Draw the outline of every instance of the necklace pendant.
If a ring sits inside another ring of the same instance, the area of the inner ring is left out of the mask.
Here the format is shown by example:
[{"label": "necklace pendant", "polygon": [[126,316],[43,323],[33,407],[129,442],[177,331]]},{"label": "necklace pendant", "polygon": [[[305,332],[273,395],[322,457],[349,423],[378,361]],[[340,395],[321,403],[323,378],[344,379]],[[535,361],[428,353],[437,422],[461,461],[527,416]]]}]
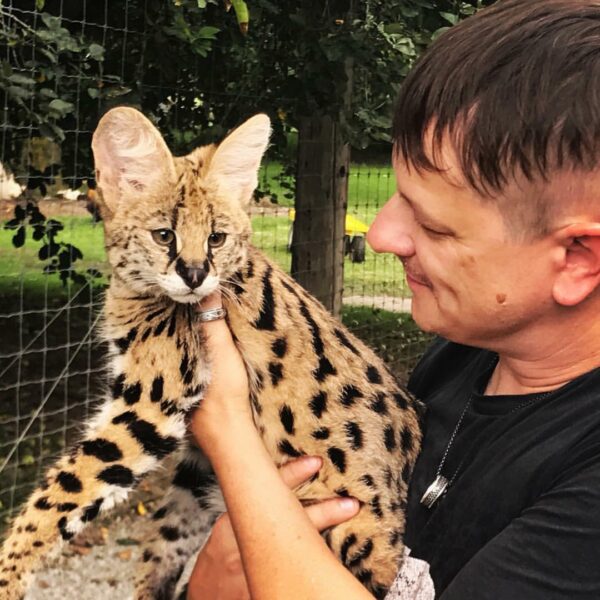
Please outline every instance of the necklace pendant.
[{"label": "necklace pendant", "polygon": [[438,475],[432,483],[426,490],[421,499],[420,503],[429,509],[438,501],[448,488],[449,482],[443,475]]}]

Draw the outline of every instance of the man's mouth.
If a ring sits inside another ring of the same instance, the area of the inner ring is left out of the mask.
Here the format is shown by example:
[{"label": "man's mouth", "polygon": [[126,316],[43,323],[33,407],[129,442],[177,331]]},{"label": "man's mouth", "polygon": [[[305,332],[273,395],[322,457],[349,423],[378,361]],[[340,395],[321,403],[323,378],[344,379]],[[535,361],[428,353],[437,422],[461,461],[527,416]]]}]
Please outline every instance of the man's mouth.
[{"label": "man's mouth", "polygon": [[419,285],[427,287],[431,287],[431,284],[425,276],[414,272],[404,264],[405,274],[409,283],[415,283]]}]

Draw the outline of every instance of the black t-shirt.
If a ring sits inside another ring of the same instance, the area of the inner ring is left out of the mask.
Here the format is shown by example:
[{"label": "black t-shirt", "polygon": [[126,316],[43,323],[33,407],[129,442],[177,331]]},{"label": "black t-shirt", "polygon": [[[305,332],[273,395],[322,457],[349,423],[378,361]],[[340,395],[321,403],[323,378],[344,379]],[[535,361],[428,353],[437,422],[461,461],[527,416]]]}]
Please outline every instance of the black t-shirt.
[{"label": "black t-shirt", "polygon": [[[423,450],[417,462],[409,492],[405,541],[411,556],[427,562],[437,598],[445,600],[509,600],[600,599],[600,368],[583,375],[546,396],[482,396],[496,359],[492,353],[439,340],[428,351],[411,376],[408,388],[427,405]],[[422,494],[435,478],[442,455],[470,396],[471,400],[442,470],[447,479],[457,476],[445,494],[430,510],[420,504]]]}]

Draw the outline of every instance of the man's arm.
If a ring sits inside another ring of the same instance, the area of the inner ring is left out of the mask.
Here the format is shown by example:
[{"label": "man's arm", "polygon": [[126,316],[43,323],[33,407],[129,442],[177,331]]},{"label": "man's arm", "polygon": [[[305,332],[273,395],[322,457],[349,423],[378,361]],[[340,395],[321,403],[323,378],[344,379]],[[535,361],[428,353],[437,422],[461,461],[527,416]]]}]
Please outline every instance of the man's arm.
[{"label": "man's arm", "polygon": [[[543,496],[475,555],[459,573],[441,596],[441,600],[566,600],[597,600],[600,596],[600,456],[591,456],[577,473],[566,477],[550,491]],[[510,490],[503,491],[510,495]]]}]

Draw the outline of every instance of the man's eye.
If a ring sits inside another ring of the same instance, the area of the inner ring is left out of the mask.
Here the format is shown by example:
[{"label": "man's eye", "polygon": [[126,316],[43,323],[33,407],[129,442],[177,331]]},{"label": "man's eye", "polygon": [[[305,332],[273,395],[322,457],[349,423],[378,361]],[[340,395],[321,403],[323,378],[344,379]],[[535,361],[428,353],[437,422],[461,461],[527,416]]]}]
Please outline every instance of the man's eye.
[{"label": "man's eye", "polygon": [[209,235],[208,241],[208,245],[212,248],[217,248],[222,246],[225,242],[226,238],[226,234],[222,232],[214,232]]},{"label": "man's eye", "polygon": [[175,239],[175,234],[173,230],[169,229],[158,229],[151,232],[153,238],[156,243],[160,245],[167,246],[171,244]]}]

